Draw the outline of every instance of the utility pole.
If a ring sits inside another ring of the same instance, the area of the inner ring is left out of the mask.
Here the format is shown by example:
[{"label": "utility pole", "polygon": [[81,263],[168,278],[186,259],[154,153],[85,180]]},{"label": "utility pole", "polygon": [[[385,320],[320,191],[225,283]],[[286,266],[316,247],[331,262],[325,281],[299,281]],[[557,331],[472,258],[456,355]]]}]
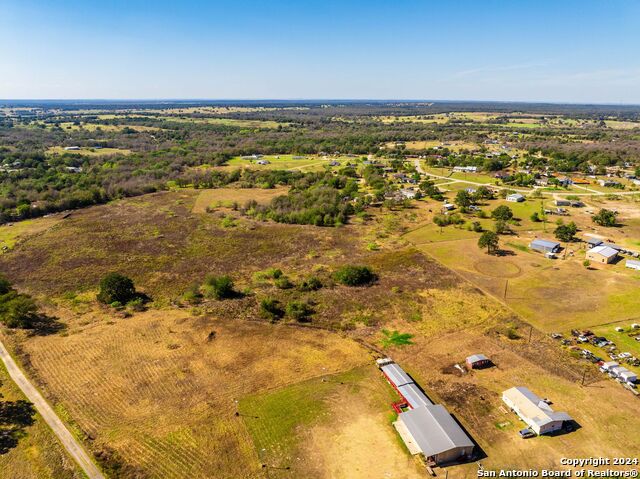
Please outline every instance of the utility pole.
[{"label": "utility pole", "polygon": [[504,292],[503,297],[504,300],[506,300],[508,284],[508,279],[506,279],[505,284]]},{"label": "utility pole", "polygon": [[530,329],[529,333],[528,342],[529,343],[531,342],[533,327],[534,326],[530,325]]}]

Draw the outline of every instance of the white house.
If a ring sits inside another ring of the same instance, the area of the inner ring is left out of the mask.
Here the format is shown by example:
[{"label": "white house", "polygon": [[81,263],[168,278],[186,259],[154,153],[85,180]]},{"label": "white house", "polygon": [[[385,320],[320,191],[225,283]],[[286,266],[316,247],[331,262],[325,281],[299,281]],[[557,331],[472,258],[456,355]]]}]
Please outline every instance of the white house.
[{"label": "white house", "polygon": [[514,387],[503,392],[502,400],[511,409],[538,435],[550,433],[562,429],[565,423],[573,420],[566,412],[554,412],[552,408],[538,396],[525,387]]},{"label": "white house", "polygon": [[506,201],[513,202],[521,202],[525,201],[525,197],[522,194],[516,193],[515,194],[511,194],[506,196]]}]

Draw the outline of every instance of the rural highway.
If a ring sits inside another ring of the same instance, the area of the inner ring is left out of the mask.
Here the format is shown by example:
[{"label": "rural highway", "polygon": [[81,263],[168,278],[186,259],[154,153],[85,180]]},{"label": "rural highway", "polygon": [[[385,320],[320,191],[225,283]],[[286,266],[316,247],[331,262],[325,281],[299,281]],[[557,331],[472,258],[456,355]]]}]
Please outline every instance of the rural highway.
[{"label": "rural highway", "polygon": [[53,431],[64,447],[84,472],[89,479],[105,479],[105,477],[91,459],[80,443],[76,440],[64,424],[46,401],[34,386],[27,378],[10,355],[3,343],[0,340],[0,356],[11,378],[18,386],[29,400],[33,403],[36,409]]},{"label": "rural highway", "polygon": [[[414,160],[415,165],[418,172],[425,175],[436,178],[448,180],[453,180],[452,183],[455,182],[465,183],[478,186],[491,186],[492,188],[505,189],[521,193],[531,193],[531,189],[514,188],[507,186],[498,186],[491,184],[451,178],[452,177],[433,174],[425,171],[422,166],[419,160]],[[569,195],[578,196],[594,196],[610,194],[610,193],[595,190],[577,185],[573,186],[587,191],[590,193],[564,192],[541,191],[542,195],[559,196],[565,196]],[[635,195],[640,193],[637,191],[623,191],[619,192],[615,192],[614,195]]]}]

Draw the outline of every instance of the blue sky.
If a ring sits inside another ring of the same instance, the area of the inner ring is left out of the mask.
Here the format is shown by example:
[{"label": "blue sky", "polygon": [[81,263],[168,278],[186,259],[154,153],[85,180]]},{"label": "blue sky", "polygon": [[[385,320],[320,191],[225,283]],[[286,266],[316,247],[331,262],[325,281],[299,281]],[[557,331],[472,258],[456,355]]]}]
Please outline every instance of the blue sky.
[{"label": "blue sky", "polygon": [[0,98],[73,98],[342,99],[424,99],[640,103],[640,2],[636,0],[501,0],[393,0],[293,1],[271,0],[178,1],[104,0],[0,0]]}]

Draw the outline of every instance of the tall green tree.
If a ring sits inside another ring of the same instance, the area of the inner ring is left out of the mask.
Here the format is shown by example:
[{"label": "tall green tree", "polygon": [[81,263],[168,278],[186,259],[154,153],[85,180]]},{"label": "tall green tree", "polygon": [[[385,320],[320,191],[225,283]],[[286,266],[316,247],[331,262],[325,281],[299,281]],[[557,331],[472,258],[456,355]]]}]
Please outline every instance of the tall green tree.
[{"label": "tall green tree", "polygon": [[483,232],[478,241],[478,246],[481,248],[487,248],[487,254],[491,254],[498,250],[499,243],[499,239],[497,233],[490,231]]}]

